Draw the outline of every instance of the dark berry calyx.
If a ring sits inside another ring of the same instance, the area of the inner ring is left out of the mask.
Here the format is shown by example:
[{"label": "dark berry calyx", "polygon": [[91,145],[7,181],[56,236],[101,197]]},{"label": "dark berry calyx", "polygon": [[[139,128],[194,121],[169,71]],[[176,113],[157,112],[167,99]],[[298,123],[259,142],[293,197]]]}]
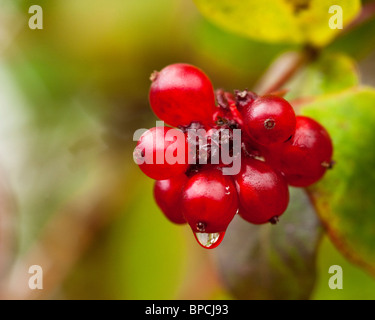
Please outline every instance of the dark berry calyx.
[{"label": "dark berry calyx", "polygon": [[196,227],[197,231],[201,232],[205,232],[206,230],[206,225],[207,227],[206,223],[199,221],[198,223],[197,221]]},{"label": "dark berry calyx", "polygon": [[235,95],[236,106],[237,106],[239,110],[240,110],[245,107],[248,106],[254,102],[258,96],[253,92],[249,91],[246,89],[244,90],[236,90],[234,91]]},{"label": "dark berry calyx", "polygon": [[265,120],[264,125],[264,127],[268,130],[273,129],[275,127],[276,123],[274,119],[270,118],[270,119]]},{"label": "dark berry calyx", "polygon": [[273,217],[268,221],[273,225],[276,225],[279,221],[279,217],[277,216],[275,216]]},{"label": "dark berry calyx", "polygon": [[217,89],[215,92],[216,100],[219,107],[220,108],[223,110],[229,110],[229,103],[232,101],[234,101],[234,98],[230,93],[226,92],[222,89]]},{"label": "dark berry calyx", "polygon": [[333,168],[336,163],[334,160],[330,160],[332,161],[323,161],[321,164],[321,166],[327,169],[333,169]]}]

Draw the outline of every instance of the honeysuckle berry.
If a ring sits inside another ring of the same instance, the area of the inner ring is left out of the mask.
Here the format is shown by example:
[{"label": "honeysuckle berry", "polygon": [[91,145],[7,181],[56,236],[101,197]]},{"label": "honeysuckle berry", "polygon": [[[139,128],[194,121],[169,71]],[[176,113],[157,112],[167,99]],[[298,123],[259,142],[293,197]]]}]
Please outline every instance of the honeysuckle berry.
[{"label": "honeysuckle berry", "polygon": [[[261,97],[248,90],[235,90],[233,94],[222,89],[214,90],[210,80],[199,68],[186,64],[172,64],[152,74],[149,96],[151,107],[156,115],[163,121],[179,130],[168,127],[159,127],[148,130],[140,139],[134,151],[134,159],[144,173],[155,180],[154,197],[157,204],[168,220],[177,224],[188,223],[200,245],[205,248],[212,249],[218,246],[223,239],[228,226],[237,212],[244,220],[253,224],[278,223],[280,216],[286,211],[289,201],[289,192],[288,185],[305,187],[317,181],[333,166],[332,155],[333,151],[332,142],[326,130],[316,121],[308,117],[296,116],[292,107],[283,97],[286,91],[275,92]],[[236,171],[230,175],[224,175],[227,169],[235,164],[239,159],[241,163],[240,172]],[[239,136],[237,129],[243,130]]]},{"label": "honeysuckle berry", "polygon": [[295,113],[291,105],[284,99],[278,96],[265,95],[257,98],[250,104],[241,110],[241,112],[243,119],[243,127],[248,134],[257,142],[263,145],[269,145],[277,143],[281,143],[285,141],[293,135],[296,127],[296,118]]},{"label": "honeysuckle berry", "polygon": [[216,168],[209,168],[192,176],[187,182],[182,190],[182,208],[184,216],[194,233],[216,233],[225,232],[229,224],[238,210],[238,198],[236,188],[230,176],[223,175],[221,171]]},{"label": "honeysuckle berry", "polygon": [[134,159],[144,174],[153,179],[158,180],[164,180],[180,174],[183,174],[189,167],[187,154],[188,146],[185,136],[181,130],[168,127],[154,127],[144,133],[139,140],[133,154]]},{"label": "honeysuckle berry", "polygon": [[170,179],[164,180],[159,180],[155,181],[154,188],[154,197],[157,204],[166,217],[172,222],[176,224],[185,224],[186,222],[181,209],[181,190],[184,186],[188,179],[185,173],[177,176]]},{"label": "honeysuckle berry", "polygon": [[151,78],[152,82],[149,94],[150,105],[156,116],[168,124],[174,127],[188,125],[192,122],[197,121],[205,125],[211,125],[213,121],[213,115],[216,110],[214,91],[211,81],[203,71],[191,65],[179,63],[167,66],[159,72],[154,72]]},{"label": "honeysuckle berry", "polygon": [[285,179],[281,173],[274,170],[268,165],[265,162],[250,158],[243,159],[240,173],[235,177],[235,181],[238,193],[239,201],[239,215],[248,222],[255,224],[263,224],[268,222],[275,223],[279,217],[283,214],[287,207],[289,202],[289,193],[288,186]]},{"label": "honeysuckle berry", "polygon": [[280,154],[281,169],[290,185],[298,187],[306,187],[316,182],[323,177],[327,169],[331,168],[333,164],[332,158],[333,152],[333,147],[331,139],[326,129],[316,121],[311,118],[303,116],[297,116],[296,128],[295,133],[291,139],[284,145]]}]

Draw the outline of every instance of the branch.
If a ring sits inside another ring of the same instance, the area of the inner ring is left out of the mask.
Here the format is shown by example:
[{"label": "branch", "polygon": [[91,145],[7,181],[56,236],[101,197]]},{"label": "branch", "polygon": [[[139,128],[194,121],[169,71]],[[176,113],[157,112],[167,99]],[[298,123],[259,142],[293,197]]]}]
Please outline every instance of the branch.
[{"label": "branch", "polygon": [[282,55],[269,67],[256,86],[254,91],[261,94],[269,94],[282,89],[289,80],[308,62],[312,60],[317,56],[318,52],[317,50],[307,45],[302,51],[298,52],[287,52]]}]

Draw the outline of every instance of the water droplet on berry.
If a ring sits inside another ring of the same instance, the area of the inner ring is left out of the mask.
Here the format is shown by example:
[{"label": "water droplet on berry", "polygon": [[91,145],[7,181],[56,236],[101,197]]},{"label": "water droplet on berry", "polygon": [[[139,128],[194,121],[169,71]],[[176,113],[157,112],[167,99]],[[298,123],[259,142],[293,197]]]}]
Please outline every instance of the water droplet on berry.
[{"label": "water droplet on berry", "polygon": [[226,192],[225,191],[226,195],[230,195],[231,194],[230,189],[230,188],[228,185],[226,188],[225,186]]},{"label": "water droplet on berry", "polygon": [[226,232],[210,233],[206,233],[196,232],[194,234],[197,241],[203,248],[210,249],[216,248],[222,241],[224,237],[225,233]]}]

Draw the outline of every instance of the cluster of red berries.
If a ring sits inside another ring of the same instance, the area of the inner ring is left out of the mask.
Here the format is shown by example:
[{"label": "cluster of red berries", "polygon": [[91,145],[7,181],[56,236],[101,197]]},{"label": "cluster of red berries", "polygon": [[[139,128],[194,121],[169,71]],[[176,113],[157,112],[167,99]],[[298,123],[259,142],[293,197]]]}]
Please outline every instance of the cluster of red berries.
[{"label": "cluster of red berries", "polygon": [[[276,223],[288,206],[289,198],[288,186],[306,187],[318,181],[332,165],[332,143],[328,133],[319,123],[310,118],[296,115],[291,105],[284,99],[277,95],[260,96],[247,90],[230,93],[220,90],[214,91],[211,81],[199,68],[185,64],[174,64],[168,66],[159,72],[154,72],[151,77],[152,84],[149,97],[151,106],[155,114],[166,123],[179,129],[163,126],[150,129],[141,136],[134,151],[134,159],[144,173],[155,180],[154,194],[157,204],[169,220],[178,224],[189,224],[198,242],[205,248],[214,248],[219,245],[230,222],[237,213],[244,219],[252,224]],[[210,160],[225,146],[229,151],[229,156],[234,161],[240,160],[240,167],[234,175],[224,174],[224,170],[230,166],[219,153],[217,162]],[[235,148],[235,132],[241,130],[239,148]],[[176,161],[155,161],[164,160],[168,155]],[[191,132],[205,132],[202,134],[191,134]],[[204,143],[200,143],[203,137]]]}]

